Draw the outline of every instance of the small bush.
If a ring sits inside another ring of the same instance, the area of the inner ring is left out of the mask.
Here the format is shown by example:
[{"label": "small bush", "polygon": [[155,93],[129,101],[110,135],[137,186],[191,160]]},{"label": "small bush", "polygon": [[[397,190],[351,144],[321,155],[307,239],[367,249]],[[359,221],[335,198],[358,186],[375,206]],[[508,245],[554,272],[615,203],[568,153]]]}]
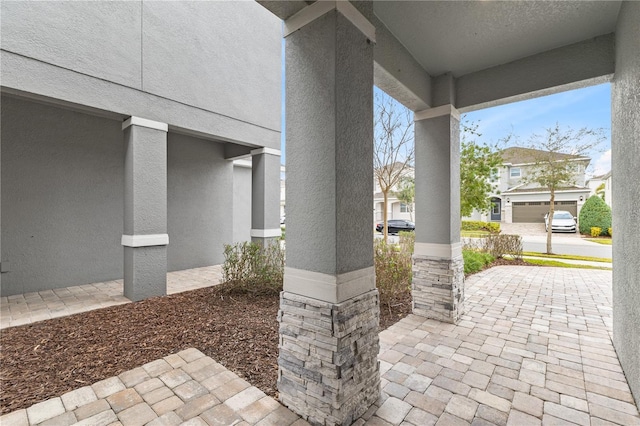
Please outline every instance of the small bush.
[{"label": "small bush", "polygon": [[490,235],[482,240],[482,250],[490,254],[495,258],[501,258],[505,255],[509,255],[515,259],[520,260],[522,259],[522,254],[523,250],[522,239],[519,235],[511,235],[506,234],[502,235]]},{"label": "small bush", "polygon": [[591,235],[591,229],[597,227],[601,229],[601,236],[611,227],[612,219],[611,208],[598,196],[595,195],[588,198],[581,209],[579,216],[579,233],[587,235]]},{"label": "small bush", "polygon": [[602,229],[598,227],[591,227],[590,230],[590,235],[593,237],[597,237],[601,235],[602,231]]},{"label": "small bush", "polygon": [[376,279],[376,285],[379,292],[381,308],[387,308],[391,314],[394,307],[404,299],[402,296],[410,292],[412,276],[412,252],[404,249],[410,244],[406,241],[404,246],[385,243],[383,239],[374,239],[374,259]]},{"label": "small bush", "polygon": [[411,256],[414,252],[415,240],[415,232],[401,231],[399,233],[399,243],[401,251],[407,253]]},{"label": "small bush", "polygon": [[277,241],[264,246],[251,242],[238,243],[233,245],[224,245],[223,280],[228,283],[224,288],[231,292],[261,294],[278,294],[282,291],[284,270],[284,251]]},{"label": "small bush", "polygon": [[500,232],[500,223],[494,222],[470,221],[462,221],[461,229],[468,231],[487,231],[491,233],[496,234]]},{"label": "small bush", "polygon": [[612,228],[610,227],[606,229],[608,230],[607,231],[608,235],[612,237]]},{"label": "small bush", "polygon": [[495,259],[492,255],[488,253],[470,250],[463,250],[464,267],[464,271],[465,275],[477,272],[483,269],[487,265],[494,261]]}]

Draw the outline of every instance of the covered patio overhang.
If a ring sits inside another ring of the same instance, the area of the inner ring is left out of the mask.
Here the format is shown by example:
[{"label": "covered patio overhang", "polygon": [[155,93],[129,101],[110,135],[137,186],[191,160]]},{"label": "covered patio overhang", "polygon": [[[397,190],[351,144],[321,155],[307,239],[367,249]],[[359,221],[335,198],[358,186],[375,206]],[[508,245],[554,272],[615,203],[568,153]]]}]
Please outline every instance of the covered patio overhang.
[{"label": "covered patio overhang", "polygon": [[464,288],[459,227],[459,113],[605,82],[612,82],[612,141],[614,169],[624,169],[627,179],[616,181],[613,211],[617,238],[614,248],[615,275],[613,280],[614,344],[637,403],[640,399],[640,291],[635,260],[640,254],[640,238],[634,228],[640,211],[640,172],[635,159],[640,158],[640,40],[640,2],[434,2],[258,1],[284,21],[286,76],[287,232],[287,264],[280,316],[281,323],[279,388],[282,402],[315,424],[347,424],[364,413],[379,396],[377,306],[370,223],[373,192],[373,145],[372,92],[374,84],[415,112],[416,242],[413,285],[414,313],[434,319],[456,323],[464,311]]}]

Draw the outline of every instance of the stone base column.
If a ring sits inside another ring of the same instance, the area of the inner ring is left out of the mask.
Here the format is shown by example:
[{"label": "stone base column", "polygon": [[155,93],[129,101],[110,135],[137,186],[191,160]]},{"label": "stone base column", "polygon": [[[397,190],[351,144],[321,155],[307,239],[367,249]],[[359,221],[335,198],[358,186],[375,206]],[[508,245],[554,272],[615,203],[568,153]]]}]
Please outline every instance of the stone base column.
[{"label": "stone base column", "polygon": [[421,255],[413,255],[412,305],[414,314],[451,323],[457,323],[464,310],[464,262],[461,255],[451,259],[433,257]]},{"label": "stone base column", "polygon": [[380,388],[379,363],[377,357],[379,350],[378,328],[379,320],[379,295],[376,289],[341,303],[331,303],[282,291],[278,319],[280,324],[278,388],[280,392],[280,401],[312,424],[331,425],[350,424],[364,413],[379,398]]}]

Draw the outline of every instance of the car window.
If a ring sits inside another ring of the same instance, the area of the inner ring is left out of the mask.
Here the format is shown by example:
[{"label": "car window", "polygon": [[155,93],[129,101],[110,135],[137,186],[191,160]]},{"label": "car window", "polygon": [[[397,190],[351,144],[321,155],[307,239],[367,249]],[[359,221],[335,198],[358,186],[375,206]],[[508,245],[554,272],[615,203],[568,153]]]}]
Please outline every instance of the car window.
[{"label": "car window", "polygon": [[573,217],[570,213],[566,212],[554,212],[554,218],[561,219],[573,219]]}]

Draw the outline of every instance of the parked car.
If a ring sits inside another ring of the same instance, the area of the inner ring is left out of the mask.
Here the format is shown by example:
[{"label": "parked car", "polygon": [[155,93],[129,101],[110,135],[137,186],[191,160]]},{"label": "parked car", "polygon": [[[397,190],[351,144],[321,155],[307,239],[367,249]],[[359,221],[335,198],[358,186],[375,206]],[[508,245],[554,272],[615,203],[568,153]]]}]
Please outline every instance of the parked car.
[{"label": "parked car", "polygon": [[[551,222],[551,226],[552,232],[570,232],[574,233],[577,232],[576,219],[570,212],[566,211],[559,210],[554,212],[553,218]],[[549,222],[548,213],[544,216],[545,224],[545,230],[549,231],[548,230]]]},{"label": "parked car", "polygon": [[[388,221],[388,234],[396,234],[401,231],[415,231],[415,225],[412,221],[404,220],[393,219]],[[383,233],[384,226],[382,222],[376,224],[376,231]]]}]

